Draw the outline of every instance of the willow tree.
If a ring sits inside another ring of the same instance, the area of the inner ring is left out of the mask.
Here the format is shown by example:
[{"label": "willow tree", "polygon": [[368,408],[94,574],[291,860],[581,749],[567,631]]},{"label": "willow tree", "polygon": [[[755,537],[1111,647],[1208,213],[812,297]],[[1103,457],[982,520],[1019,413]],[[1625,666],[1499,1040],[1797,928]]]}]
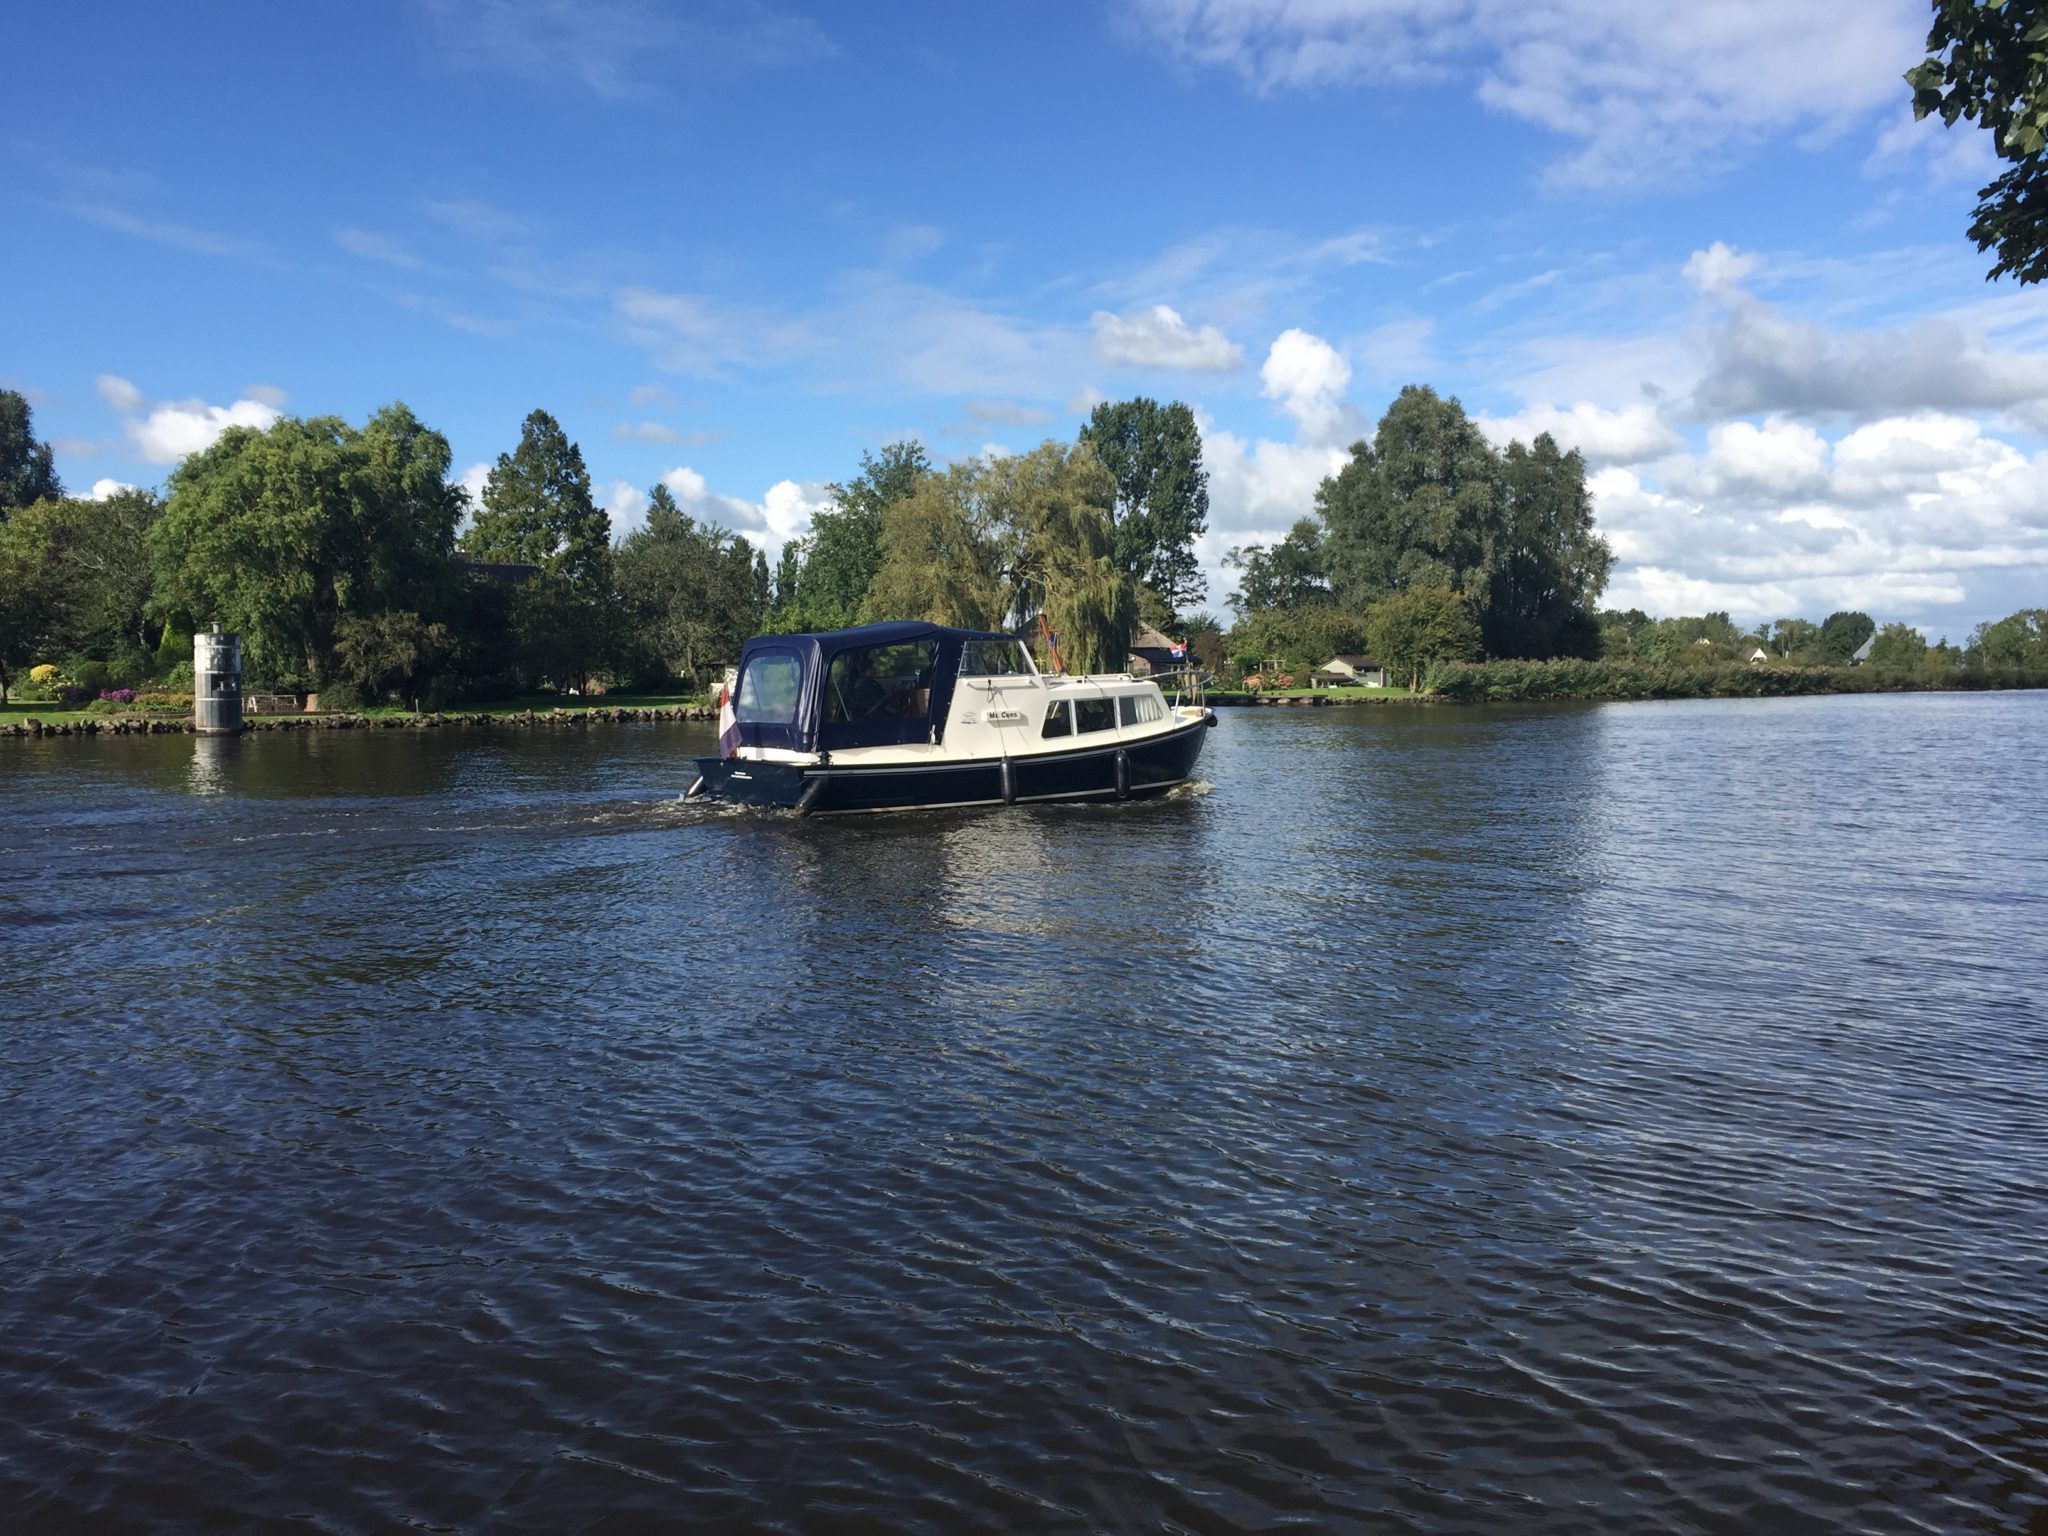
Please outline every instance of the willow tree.
[{"label": "willow tree", "polygon": [[1058,638],[1063,664],[1080,673],[1119,670],[1125,665],[1138,617],[1137,585],[1120,558],[1112,510],[1118,491],[1115,479],[1086,442],[1068,449],[1050,440],[1032,452],[995,461],[985,469],[1011,538],[1011,612],[1021,624],[1032,624],[1041,616]]},{"label": "willow tree", "polygon": [[952,466],[944,475],[926,474],[909,493],[884,508],[879,533],[879,563],[860,612],[864,621],[915,620],[975,629],[993,629],[1001,623],[1008,604],[1005,577],[1007,532],[998,509],[992,504],[989,466],[976,462]]}]

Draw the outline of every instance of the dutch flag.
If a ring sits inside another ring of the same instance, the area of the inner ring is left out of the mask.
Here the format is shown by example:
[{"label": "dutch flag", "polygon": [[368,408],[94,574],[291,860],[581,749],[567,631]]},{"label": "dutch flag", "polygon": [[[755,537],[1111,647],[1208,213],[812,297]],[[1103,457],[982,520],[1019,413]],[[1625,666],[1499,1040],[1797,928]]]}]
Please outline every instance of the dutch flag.
[{"label": "dutch flag", "polygon": [[1185,641],[1173,643],[1169,653],[1173,659],[1180,660],[1186,659],[1189,650]]}]

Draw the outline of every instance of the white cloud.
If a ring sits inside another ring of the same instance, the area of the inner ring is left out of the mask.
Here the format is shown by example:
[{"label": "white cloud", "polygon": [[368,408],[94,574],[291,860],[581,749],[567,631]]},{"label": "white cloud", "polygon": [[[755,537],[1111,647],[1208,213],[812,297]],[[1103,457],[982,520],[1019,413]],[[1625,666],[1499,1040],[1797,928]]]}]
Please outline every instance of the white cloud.
[{"label": "white cloud", "polygon": [[263,248],[234,237],[137,214],[125,208],[101,202],[74,201],[66,205],[67,210],[80,219],[99,227],[196,254],[259,261],[266,259]]},{"label": "white cloud", "polygon": [[100,397],[125,417],[124,428],[142,457],[150,463],[173,464],[212,445],[228,428],[240,426],[264,430],[280,419],[283,393],[267,386],[255,386],[228,406],[214,406],[197,399],[154,405],[133,382],[115,374],[100,374],[94,382]]},{"label": "white cloud", "polygon": [[94,482],[86,499],[93,501],[104,501],[115,495],[140,489],[135,485],[110,478],[101,478]]},{"label": "white cloud", "polygon": [[1263,393],[1296,421],[1300,438],[1310,442],[1321,442],[1344,433],[1349,423],[1342,396],[1351,379],[1351,367],[1328,342],[1304,330],[1292,327],[1276,338],[1260,371]]},{"label": "white cloud", "polygon": [[612,536],[616,538],[631,532],[643,523],[648,501],[647,494],[627,480],[614,480],[607,487],[601,501],[610,518]]},{"label": "white cloud", "polygon": [[831,505],[829,489],[822,484],[781,480],[770,486],[759,503],[712,490],[703,474],[689,466],[677,466],[660,477],[681,508],[694,519],[733,530],[774,558],[785,541],[805,534],[817,512]]},{"label": "white cloud", "polygon": [[334,230],[334,239],[343,249],[356,256],[404,270],[427,271],[429,264],[386,236],[358,228],[346,227]]},{"label": "white cloud", "polygon": [[800,326],[776,316],[713,302],[699,295],[666,292],[644,287],[627,287],[614,294],[615,311],[629,339],[647,348],[661,366],[705,377],[717,377],[735,365],[758,365],[788,354],[805,339]]},{"label": "white cloud", "polygon": [[544,84],[575,83],[604,98],[635,97],[651,89],[649,82],[679,71],[727,76],[741,69],[792,67],[833,57],[838,48],[814,21],[755,2],[728,6],[673,7],[654,0],[423,0],[423,11],[446,58],[459,67],[507,72]]},{"label": "white cloud", "polygon": [[669,389],[659,383],[648,383],[634,387],[628,394],[629,403],[635,407],[645,409],[674,410],[679,402]]},{"label": "white cloud", "polygon": [[150,407],[139,391],[125,380],[107,374],[99,380],[102,395],[129,416],[124,427],[145,461],[171,465],[212,445],[230,427],[248,427],[263,431],[280,419],[281,413],[273,406],[257,399],[241,398],[226,406],[210,405],[201,400],[167,402]]},{"label": "white cloud", "polygon": [[766,520],[761,506],[743,499],[712,492],[704,476],[688,466],[680,466],[665,473],[661,479],[685,512],[700,521],[710,522],[740,532],[759,543],[765,538]]},{"label": "white cloud", "polygon": [[479,461],[468,466],[460,475],[457,482],[463,490],[473,511],[482,508],[484,489],[493,466],[489,461]]},{"label": "white cloud", "polygon": [[1591,466],[1638,464],[1658,459],[1682,447],[1682,439],[1663,419],[1653,404],[1639,403],[1610,410],[1582,401],[1565,411],[1553,406],[1533,406],[1509,417],[1474,416],[1475,424],[1500,447],[1515,439],[1531,444],[1537,435],[1548,432],[1564,449],[1577,449]]},{"label": "white cloud", "polygon": [[1656,467],[1654,482],[1629,468],[1607,468],[1590,479],[1599,524],[1615,550],[1618,568],[1604,603],[1667,613],[1728,609],[1745,622],[1799,614],[1814,619],[1840,607],[1863,608],[1881,621],[1901,620],[1960,635],[1977,619],[2010,611],[2048,575],[2048,456],[2030,457],[1964,417],[1926,414],[1872,421],[1830,441],[1810,426],[1781,419],[1716,424],[1703,453],[1678,455]]},{"label": "white cloud", "polygon": [[1901,174],[1942,184],[1979,186],[1992,180],[2000,170],[1992,132],[1964,120],[1951,127],[1942,123],[1938,114],[1915,120],[1910,107],[1902,107],[1881,133],[1863,167],[1867,175]]},{"label": "white cloud", "polygon": [[488,240],[506,240],[528,232],[525,221],[474,197],[473,198],[423,199],[420,204],[423,211],[439,222],[466,235]]},{"label": "white cloud", "polygon": [[1042,427],[1050,422],[1051,414],[1042,408],[1030,406],[1007,400],[970,400],[964,402],[962,408],[967,419],[972,422],[1029,428]]},{"label": "white cloud", "polygon": [[1948,317],[1930,316],[1890,330],[1837,330],[1791,317],[1742,288],[1740,282],[1758,269],[1756,260],[1718,243],[1688,261],[1685,273],[1722,313],[1709,334],[1707,364],[1692,390],[1691,410],[1702,421],[1772,412],[1811,417],[1847,416],[1865,418],[1927,410],[2014,410],[2037,421],[2048,419],[2048,356],[1994,349],[1981,332]]},{"label": "white cloud", "polygon": [[1092,315],[1098,355],[1107,362],[1134,366],[1201,371],[1228,371],[1243,364],[1243,350],[1214,326],[1191,328],[1177,311],[1162,304],[1128,317],[1101,310]]},{"label": "white cloud", "polygon": [[611,435],[616,439],[660,444],[697,446],[717,441],[725,434],[716,431],[686,430],[663,423],[651,421],[614,424]]},{"label": "white cloud", "polygon": [[287,402],[288,398],[286,392],[275,386],[264,384],[251,384],[242,391],[244,397],[281,410]]},{"label": "white cloud", "polygon": [[1208,530],[1197,542],[1195,553],[1208,584],[1208,607],[1221,614],[1228,594],[1236,588],[1237,575],[1222,564],[1227,551],[1243,545],[1276,543],[1300,519],[1313,514],[1315,495],[1323,480],[1342,468],[1349,454],[1339,447],[1248,438],[1218,429],[1206,418],[1197,418],[1202,432],[1203,464],[1209,475],[1210,513]]},{"label": "white cloud", "polygon": [[1259,93],[1353,85],[1461,80],[1489,108],[1549,130],[1580,147],[1550,169],[1552,180],[1583,185],[1647,185],[1683,167],[1709,164],[1760,143],[1827,137],[1899,100],[1901,68],[1922,54],[1925,8],[1911,0],[1720,0],[1708,6],[1651,6],[1636,0],[1134,0],[1131,12],[1137,31],[1185,69],[1223,69]]},{"label": "white cloud", "polygon": [[807,534],[812,520],[818,512],[832,505],[829,489],[821,484],[783,480],[770,487],[761,507],[766,536],[765,546],[771,555],[777,553],[784,542]]},{"label": "white cloud", "polygon": [[1723,242],[1715,241],[1705,250],[1694,252],[1683,268],[1685,278],[1708,297],[1724,300],[1760,267],[1763,258],[1755,254],[1738,252]]},{"label": "white cloud", "polygon": [[146,405],[146,398],[133,383],[122,377],[109,374],[97,375],[95,386],[102,399],[117,410],[124,413],[134,413],[143,410]]},{"label": "white cloud", "polygon": [[1432,346],[1437,322],[1425,317],[1410,317],[1387,322],[1375,328],[1358,341],[1354,350],[1371,377],[1386,381],[1414,382],[1424,378],[1436,366]]}]

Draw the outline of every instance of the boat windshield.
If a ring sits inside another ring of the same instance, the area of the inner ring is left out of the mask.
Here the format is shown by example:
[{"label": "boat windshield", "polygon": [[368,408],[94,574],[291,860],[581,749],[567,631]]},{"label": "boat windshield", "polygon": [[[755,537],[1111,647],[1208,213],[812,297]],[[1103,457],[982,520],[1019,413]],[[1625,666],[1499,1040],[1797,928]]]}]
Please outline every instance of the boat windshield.
[{"label": "boat windshield", "polygon": [[1021,644],[1016,639],[971,639],[963,644],[959,674],[964,677],[1032,676],[1032,669]]},{"label": "boat windshield", "polygon": [[823,717],[827,723],[850,723],[896,719],[924,719],[930,709],[930,684],[937,653],[936,643],[930,639],[847,649],[835,655],[828,666]]},{"label": "boat windshield", "polygon": [[799,692],[801,670],[797,656],[777,652],[758,655],[750,659],[746,665],[734,703],[734,720],[741,724],[789,725],[794,720]]}]

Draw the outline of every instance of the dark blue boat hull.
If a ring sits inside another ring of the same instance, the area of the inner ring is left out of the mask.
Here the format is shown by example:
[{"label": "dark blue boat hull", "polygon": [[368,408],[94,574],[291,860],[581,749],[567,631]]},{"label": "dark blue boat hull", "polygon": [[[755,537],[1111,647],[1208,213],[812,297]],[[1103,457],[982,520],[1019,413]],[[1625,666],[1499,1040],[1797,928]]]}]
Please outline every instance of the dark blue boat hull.
[{"label": "dark blue boat hull", "polygon": [[1161,794],[1190,778],[1213,716],[1155,737],[997,761],[878,767],[799,766],[716,758],[697,759],[700,781],[691,794],[726,802],[820,814],[1046,802],[1090,798],[1144,798]]}]

